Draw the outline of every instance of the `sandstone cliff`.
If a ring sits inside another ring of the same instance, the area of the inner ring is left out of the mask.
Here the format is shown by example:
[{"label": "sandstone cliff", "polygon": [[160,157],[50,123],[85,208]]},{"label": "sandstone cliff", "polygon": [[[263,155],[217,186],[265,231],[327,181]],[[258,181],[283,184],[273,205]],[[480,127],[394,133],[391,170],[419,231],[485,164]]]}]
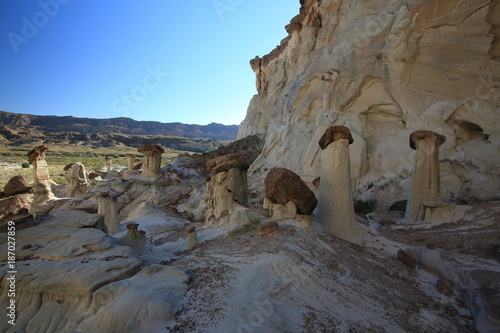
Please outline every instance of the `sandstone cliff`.
[{"label": "sandstone cliff", "polygon": [[365,200],[377,198],[379,207],[385,208],[395,201],[407,198],[414,165],[414,153],[408,145],[409,134],[416,130],[432,130],[447,137],[446,143],[440,148],[442,189],[444,200],[476,201],[500,198],[500,47],[497,42],[500,35],[500,0],[457,0],[443,1],[397,0],[383,1],[301,0],[301,11],[286,28],[289,34],[276,49],[262,58],[257,57],[250,62],[256,74],[257,95],[251,100],[246,118],[240,126],[238,138],[257,133],[266,133],[266,142],[263,152],[253,165],[250,174],[269,166],[285,167],[311,180],[318,176],[320,168],[318,140],[329,125],[346,125],[352,132],[355,141],[350,150],[353,183],[357,197]]}]

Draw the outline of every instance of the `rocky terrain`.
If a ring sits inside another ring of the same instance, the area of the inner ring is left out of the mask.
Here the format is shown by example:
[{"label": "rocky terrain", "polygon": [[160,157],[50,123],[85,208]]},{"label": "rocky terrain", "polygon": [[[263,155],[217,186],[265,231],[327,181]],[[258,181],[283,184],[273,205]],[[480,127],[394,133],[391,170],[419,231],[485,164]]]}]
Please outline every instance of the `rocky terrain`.
[{"label": "rocky terrain", "polygon": [[[127,154],[128,167],[108,163],[101,172],[88,173],[77,160],[65,167],[67,183],[55,185],[50,174],[45,145],[34,145],[27,155],[34,176],[32,185],[17,177],[4,186],[5,199],[0,201],[0,300],[16,308],[6,310],[8,321],[0,321],[1,332],[442,332],[500,332],[500,160],[498,78],[500,74],[497,43],[500,8],[497,0],[407,1],[381,1],[301,0],[301,12],[286,28],[290,35],[270,54],[250,61],[257,76],[258,94],[252,100],[236,142],[200,155],[181,155],[167,164],[162,159],[165,149],[149,141],[136,149],[143,157]],[[8,236],[16,238],[13,251]]]}]

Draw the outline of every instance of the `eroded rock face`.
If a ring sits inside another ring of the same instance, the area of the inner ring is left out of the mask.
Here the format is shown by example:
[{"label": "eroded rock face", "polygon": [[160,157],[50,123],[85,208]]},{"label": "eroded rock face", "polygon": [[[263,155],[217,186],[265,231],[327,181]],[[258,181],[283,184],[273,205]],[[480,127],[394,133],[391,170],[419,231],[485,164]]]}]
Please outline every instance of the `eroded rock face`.
[{"label": "eroded rock face", "polygon": [[4,193],[6,197],[12,196],[18,194],[26,193],[30,191],[31,191],[31,187],[29,187],[25,180],[23,176],[18,175],[11,178],[5,186],[4,189]]},{"label": "eroded rock face", "polygon": [[287,169],[283,168],[272,168],[268,173],[265,179],[265,189],[266,197],[276,203],[284,205],[291,201],[296,205],[298,213],[305,215],[311,214],[314,210],[317,204],[317,200],[314,194],[305,183],[298,175]]},{"label": "eroded rock face", "polygon": [[319,176],[321,166],[318,141],[330,125],[343,125],[349,128],[355,141],[350,148],[352,175],[356,198],[364,200],[375,199],[380,208],[389,208],[393,202],[407,198],[410,188],[410,176],[413,172],[415,152],[408,153],[408,135],[417,130],[430,130],[444,135],[449,139],[440,147],[443,200],[491,200],[500,197],[498,185],[500,178],[499,167],[500,141],[500,89],[498,85],[500,66],[498,58],[498,20],[500,8],[496,1],[479,0],[463,1],[424,1],[380,0],[356,1],[325,0],[319,1],[303,1],[300,13],[287,27],[289,35],[271,54],[250,61],[256,76],[258,94],[251,100],[247,115],[240,127],[239,138],[258,133],[266,134],[266,142],[262,153],[253,164],[250,172],[260,168],[279,165],[305,177],[313,179]]}]

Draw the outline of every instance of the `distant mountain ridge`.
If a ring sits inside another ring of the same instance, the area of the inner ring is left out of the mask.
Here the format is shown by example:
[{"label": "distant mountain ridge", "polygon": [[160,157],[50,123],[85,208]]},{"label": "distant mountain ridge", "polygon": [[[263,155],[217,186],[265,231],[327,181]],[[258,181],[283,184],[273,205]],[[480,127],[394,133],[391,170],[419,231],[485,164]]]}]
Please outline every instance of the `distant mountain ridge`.
[{"label": "distant mountain ridge", "polygon": [[39,131],[44,131],[60,133],[61,132],[76,132],[86,134],[119,133],[133,135],[164,135],[188,138],[202,138],[220,140],[235,140],[237,136],[239,127],[238,125],[225,125],[216,123],[212,123],[207,125],[198,125],[178,123],[163,123],[155,121],[138,121],[125,117],[106,119],[82,118],[67,116],[62,117],[58,116],[44,116],[13,113],[4,111],[0,111],[0,126],[4,126],[35,129]]}]

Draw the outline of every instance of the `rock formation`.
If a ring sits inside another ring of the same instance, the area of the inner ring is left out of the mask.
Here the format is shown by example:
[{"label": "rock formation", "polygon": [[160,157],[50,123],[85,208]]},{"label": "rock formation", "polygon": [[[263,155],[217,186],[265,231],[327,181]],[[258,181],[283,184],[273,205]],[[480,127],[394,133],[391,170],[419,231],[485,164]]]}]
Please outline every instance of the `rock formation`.
[{"label": "rock formation", "polygon": [[189,229],[191,230],[188,230],[188,242],[187,246],[188,250],[190,250],[194,248],[198,243],[198,239],[195,226]]},{"label": "rock formation", "polygon": [[[279,204],[285,206],[286,216],[289,217],[295,217],[294,211],[304,215],[312,214],[317,204],[317,200],[314,194],[297,174],[285,168],[273,168],[267,173],[264,184],[266,196],[270,201],[266,201],[265,208],[271,209],[271,211],[282,209],[274,207],[269,208],[271,204]],[[289,202],[293,203],[293,207]]]},{"label": "rock formation", "polygon": [[7,197],[12,196],[18,194],[26,193],[30,191],[31,191],[31,187],[29,187],[25,180],[23,176],[18,175],[11,178],[8,182],[4,187],[4,195]]},{"label": "rock formation", "polygon": [[355,218],[354,203],[352,193],[350,160],[349,153],[349,144],[353,143],[353,139],[348,128],[341,126],[332,126],[327,129],[319,141],[319,145],[322,149],[321,158],[321,180],[319,190],[319,196],[316,220],[323,230],[337,237],[357,243],[362,243],[362,232],[356,222]]},{"label": "rock formation", "polygon": [[86,192],[88,188],[89,183],[85,169],[84,165],[79,162],[67,165],[64,169],[66,172],[66,177],[68,182],[67,195],[70,199]]},{"label": "rock formation", "polygon": [[247,170],[249,166],[246,157],[235,153],[221,156],[208,160],[206,164],[206,168],[215,175],[211,178],[207,184],[207,205],[208,209],[206,215],[206,221],[217,220],[224,216],[229,216],[229,214],[235,211],[237,206],[243,205],[247,205]]},{"label": "rock formation", "polygon": [[256,132],[266,135],[266,142],[262,153],[252,165],[250,174],[266,167],[278,165],[289,169],[306,179],[315,179],[320,173],[321,165],[318,140],[330,125],[344,125],[350,129],[355,142],[350,147],[352,175],[355,197],[363,200],[376,199],[378,208],[388,209],[393,202],[406,199],[411,183],[409,178],[413,168],[412,156],[406,152],[408,135],[415,130],[429,130],[445,135],[449,140],[440,148],[443,200],[479,201],[499,199],[500,165],[498,158],[500,146],[499,80],[500,66],[498,55],[498,20],[500,8],[496,1],[475,0],[442,2],[438,1],[369,0],[365,1],[304,0],[299,14],[286,28],[289,34],[271,54],[251,60],[251,65],[256,75],[257,94],[251,99],[246,118],[240,126],[239,139]]},{"label": "rock formation", "polygon": [[126,227],[127,233],[123,237],[118,240],[118,244],[128,246],[133,249],[136,253],[141,254],[147,251],[146,243],[147,241],[145,235],[145,231],[138,229],[139,224],[135,223],[128,223]]},{"label": "rock formation", "polygon": [[147,179],[153,180],[157,178],[161,175],[161,154],[164,154],[164,149],[156,145],[144,145],[137,150],[145,155],[143,165],[143,169],[141,177]]},{"label": "rock formation", "polygon": [[104,214],[105,229],[109,234],[113,234],[121,231],[115,199],[111,197],[109,192],[105,192],[100,195],[98,199],[98,214]]},{"label": "rock formation", "polygon": [[136,163],[136,155],[132,154],[126,154],[128,165],[129,170],[133,170],[133,168]]},{"label": "rock formation", "polygon": [[109,173],[112,169],[112,158],[110,157],[108,157],[105,159],[106,163],[106,172],[108,172]]},{"label": "rock formation", "polygon": [[425,131],[419,130],[410,134],[410,147],[416,151],[416,161],[412,183],[412,190],[408,202],[405,216],[405,220],[413,222],[417,221],[418,215],[422,205],[425,202],[436,202],[441,201],[440,180],[440,171],[439,148],[446,140],[446,137],[431,131]]},{"label": "rock formation", "polygon": [[54,198],[51,188],[51,182],[48,169],[47,163],[45,160],[45,153],[48,149],[48,147],[42,145],[35,148],[28,153],[28,160],[33,166],[34,185],[33,186],[33,204],[38,204]]}]

